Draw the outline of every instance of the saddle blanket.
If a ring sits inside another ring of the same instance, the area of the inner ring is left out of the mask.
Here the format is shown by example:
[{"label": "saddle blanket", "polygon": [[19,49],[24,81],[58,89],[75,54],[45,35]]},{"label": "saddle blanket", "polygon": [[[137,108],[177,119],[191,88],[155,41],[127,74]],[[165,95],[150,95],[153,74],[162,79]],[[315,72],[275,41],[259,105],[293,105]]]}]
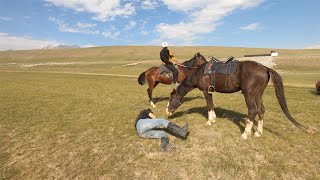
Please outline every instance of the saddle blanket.
[{"label": "saddle blanket", "polygon": [[160,74],[163,73],[172,73],[172,71],[166,67],[166,66],[162,64],[162,65],[159,66],[159,70],[158,68]]},{"label": "saddle blanket", "polygon": [[173,75],[171,70],[166,67],[166,66],[162,64],[161,66],[160,64],[158,71],[159,69],[159,74],[163,74],[167,76],[168,78],[172,78]]}]

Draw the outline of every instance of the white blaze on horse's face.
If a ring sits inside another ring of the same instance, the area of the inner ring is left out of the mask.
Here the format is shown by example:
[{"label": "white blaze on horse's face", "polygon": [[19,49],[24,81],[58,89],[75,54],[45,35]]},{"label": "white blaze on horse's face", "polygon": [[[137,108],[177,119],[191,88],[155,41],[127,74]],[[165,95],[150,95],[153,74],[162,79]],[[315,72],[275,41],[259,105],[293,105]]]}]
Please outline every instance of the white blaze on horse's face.
[{"label": "white blaze on horse's face", "polygon": [[168,101],[166,108],[166,114],[169,116],[173,114],[170,112],[169,112],[168,108],[170,101]]},{"label": "white blaze on horse's face", "polygon": [[172,112],[170,112],[169,113],[168,108],[166,108],[166,112],[167,116],[171,116],[172,114]]}]

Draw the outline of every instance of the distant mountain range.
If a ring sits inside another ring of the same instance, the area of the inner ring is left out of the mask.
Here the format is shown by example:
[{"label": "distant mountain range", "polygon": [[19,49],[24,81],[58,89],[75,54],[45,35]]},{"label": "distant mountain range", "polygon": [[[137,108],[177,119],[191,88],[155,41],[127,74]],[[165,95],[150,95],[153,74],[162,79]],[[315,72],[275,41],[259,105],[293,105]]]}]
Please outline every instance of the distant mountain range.
[{"label": "distant mountain range", "polygon": [[56,46],[50,45],[49,45],[41,49],[74,49],[81,48],[77,45],[73,45],[69,46],[70,45],[63,45],[61,44]]}]

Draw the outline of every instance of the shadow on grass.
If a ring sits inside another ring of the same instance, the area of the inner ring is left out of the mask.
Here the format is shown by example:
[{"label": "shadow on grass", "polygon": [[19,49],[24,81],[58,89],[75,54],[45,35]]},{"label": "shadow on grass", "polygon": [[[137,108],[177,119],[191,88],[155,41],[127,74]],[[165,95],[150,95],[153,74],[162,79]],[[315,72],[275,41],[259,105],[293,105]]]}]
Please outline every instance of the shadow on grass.
[{"label": "shadow on grass", "polygon": [[[224,118],[230,121],[239,127],[239,129],[240,133],[244,132],[245,126],[245,119],[247,116],[248,115],[244,114],[230,110],[219,107],[215,108],[214,108],[217,118]],[[203,107],[198,107],[192,108],[184,112],[178,112],[169,117],[170,119],[180,117],[186,114],[191,114],[196,113],[201,115],[205,118],[207,119],[208,118],[208,114],[207,107],[205,106]],[[264,130],[281,137],[284,138],[282,135],[277,132],[269,128],[266,128],[264,125]],[[255,127],[257,127],[257,121],[258,120],[254,121]]]},{"label": "shadow on grass", "polygon": [[[247,116],[244,114],[240,113],[230,110],[224,109],[220,107],[214,108],[217,118],[225,118],[230,121],[232,122],[239,127],[240,132],[243,132],[245,127],[241,122],[241,120],[245,118]],[[168,118],[175,118],[180,117],[186,114],[191,114],[196,113],[201,115],[206,118],[208,118],[208,114],[207,107],[205,106],[203,107],[198,107],[192,108],[184,112],[179,112],[175,113],[171,116]]]},{"label": "shadow on grass", "polygon": [[314,95],[316,95],[320,96],[320,91],[310,90],[309,92]]}]

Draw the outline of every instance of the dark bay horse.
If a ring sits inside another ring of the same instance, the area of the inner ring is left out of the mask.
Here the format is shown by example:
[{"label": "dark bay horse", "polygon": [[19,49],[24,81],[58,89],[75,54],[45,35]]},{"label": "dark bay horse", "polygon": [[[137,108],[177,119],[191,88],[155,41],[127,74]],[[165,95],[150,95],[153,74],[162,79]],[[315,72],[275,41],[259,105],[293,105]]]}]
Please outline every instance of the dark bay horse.
[{"label": "dark bay horse", "polygon": [[319,80],[316,84],[316,94],[320,95],[320,82]]},{"label": "dark bay horse", "polygon": [[[160,83],[167,84],[171,84],[172,82],[172,77],[168,77],[168,76],[162,73],[160,75],[159,71],[159,67],[152,67],[139,75],[138,79],[138,83],[141,85],[145,84],[146,80],[147,81],[149,86],[147,90],[149,98],[150,104],[154,107],[156,107],[152,97],[152,93],[154,88]],[[178,78],[177,82],[180,83],[182,82],[191,70],[202,65],[202,64],[206,63],[206,59],[199,53],[196,53],[193,58],[187,61],[186,61],[180,65],[175,66],[178,70]]]},{"label": "dark bay horse", "polygon": [[[252,61],[237,61],[235,73],[230,75],[220,74],[215,74],[215,91],[222,93],[232,93],[242,90],[248,110],[248,115],[246,119],[246,126],[244,131],[241,136],[244,140],[251,134],[253,123],[257,114],[258,114],[259,118],[257,130],[254,134],[257,137],[261,137],[263,130],[263,125],[265,109],[262,99],[263,94],[271,76],[276,95],[283,112],[290,121],[297,127],[303,130],[307,129],[300,124],[291,116],[287,107],[282,79],[280,75],[275,71],[256,62]],[[166,111],[168,115],[172,114],[181,104],[182,98],[189,92],[195,88],[199,88],[203,93],[207,102],[208,114],[208,119],[207,123],[209,126],[213,122],[215,122],[216,115],[214,111],[214,106],[212,96],[212,94],[208,93],[208,88],[211,84],[210,79],[210,75],[204,75],[205,64],[194,71],[179,85],[176,92],[172,92]]]}]

